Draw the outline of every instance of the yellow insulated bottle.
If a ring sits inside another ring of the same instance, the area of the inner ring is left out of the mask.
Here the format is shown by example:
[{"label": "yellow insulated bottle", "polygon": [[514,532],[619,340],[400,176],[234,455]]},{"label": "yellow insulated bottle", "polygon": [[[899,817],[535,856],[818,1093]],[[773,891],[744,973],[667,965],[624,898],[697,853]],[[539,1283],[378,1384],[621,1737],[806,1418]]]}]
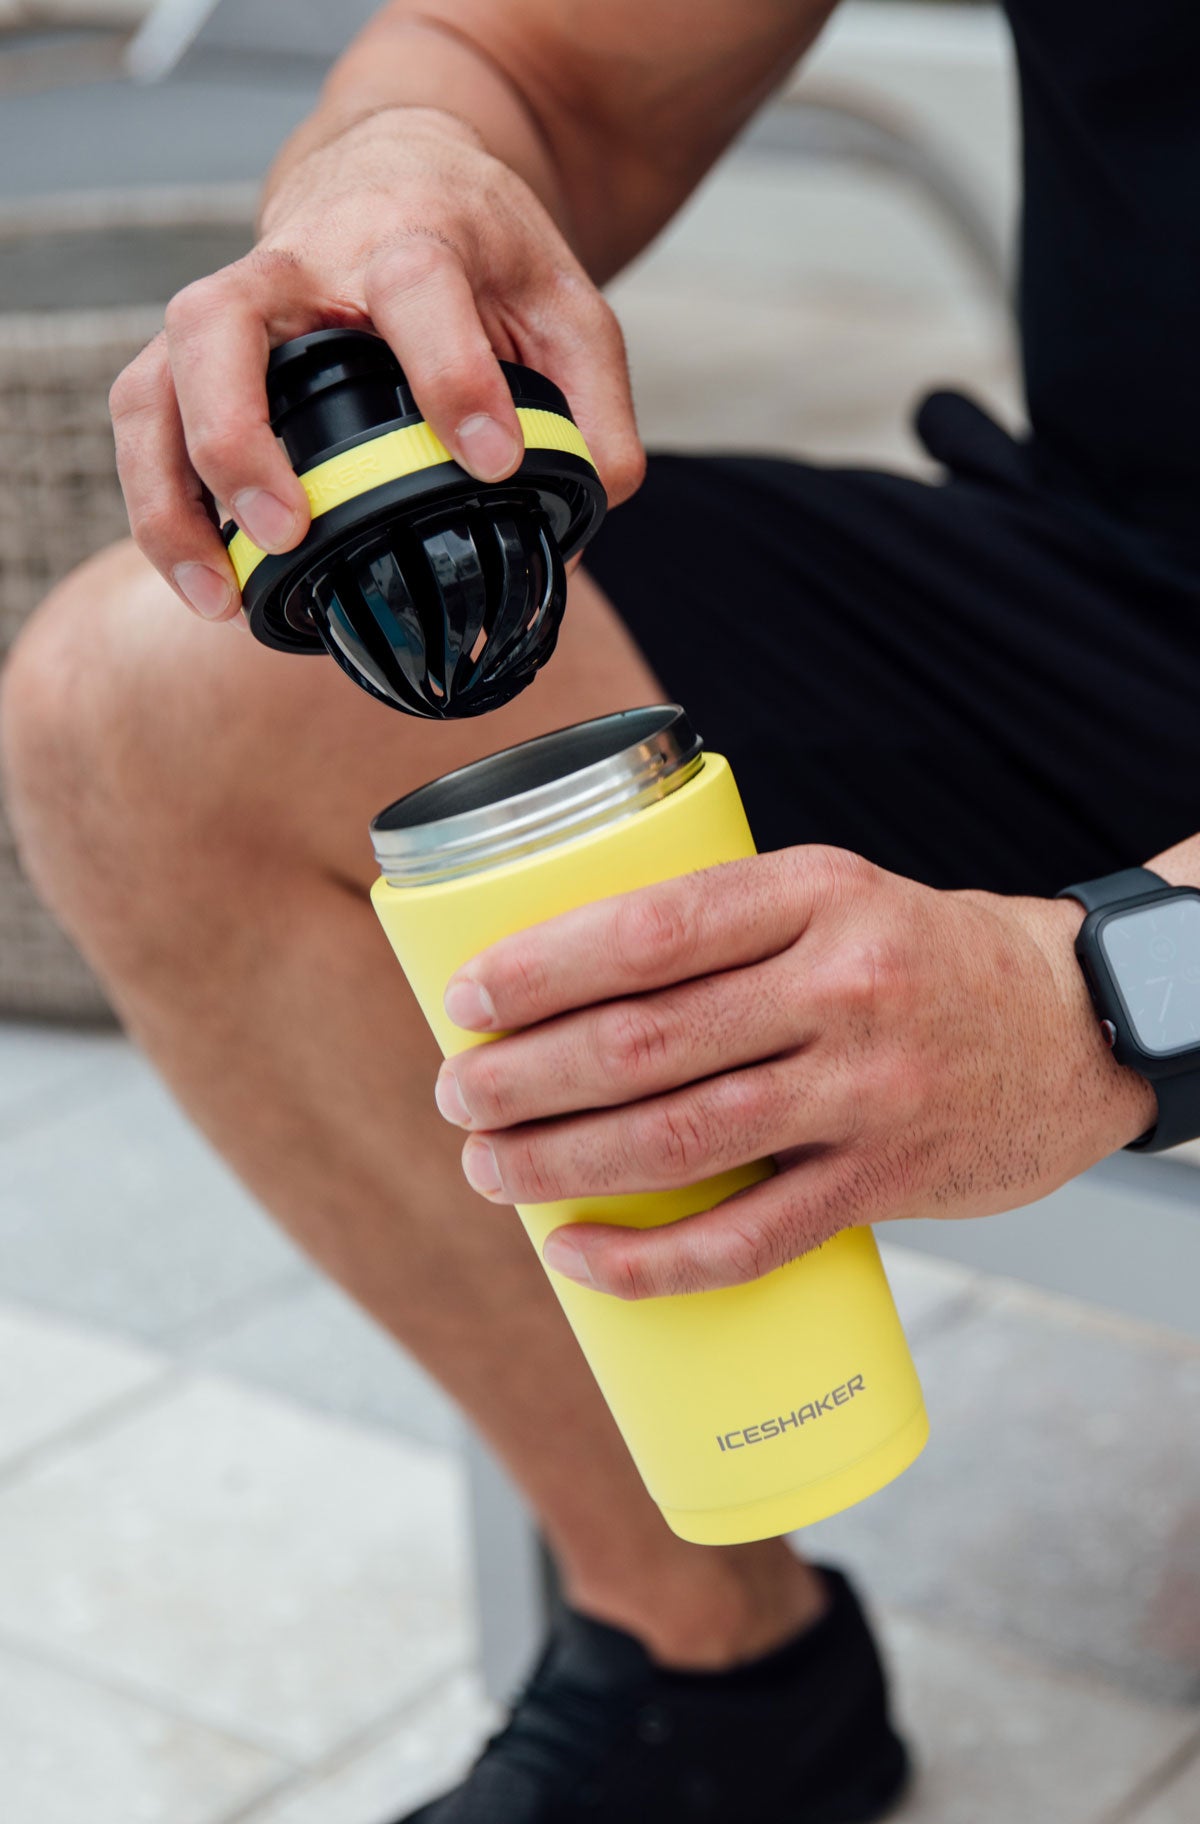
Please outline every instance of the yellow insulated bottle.
[{"label": "yellow insulated bottle", "polygon": [[[870,1229],[855,1229],[753,1284],[629,1303],[550,1274],[555,1291],[651,1495],[676,1533],[691,1541],[721,1545],[775,1536],[819,1520],[874,1493],[910,1465],[929,1435],[921,1391]],[[755,852],[729,764],[703,749],[680,708],[668,705],[601,718],[508,750],[419,789],[391,806],[371,827],[382,876],[372,892],[376,912],[444,1053],[484,1041],[453,1026],[443,1010],[443,992],[452,972],[495,940],[582,904]],[[584,1218],[646,1227],[688,1217],[770,1173],[759,1163],[682,1191],[527,1206],[519,1214],[538,1251],[551,1229]]]}]

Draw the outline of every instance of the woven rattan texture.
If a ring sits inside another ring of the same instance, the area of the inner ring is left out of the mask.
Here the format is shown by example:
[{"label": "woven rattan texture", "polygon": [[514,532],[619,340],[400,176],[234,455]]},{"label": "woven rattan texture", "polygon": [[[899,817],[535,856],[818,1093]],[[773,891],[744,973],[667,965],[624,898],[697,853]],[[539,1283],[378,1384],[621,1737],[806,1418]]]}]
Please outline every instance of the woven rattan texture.
[{"label": "woven rattan texture", "polygon": [[[114,463],[106,394],[115,375],[155,333],[161,321],[161,306],[0,317],[0,664],[4,661],[21,627],[50,587],[76,565],[128,531]],[[8,818],[0,811],[0,1012],[90,1020],[107,1017],[105,998],[82,960],[40,905],[20,871]]]}]

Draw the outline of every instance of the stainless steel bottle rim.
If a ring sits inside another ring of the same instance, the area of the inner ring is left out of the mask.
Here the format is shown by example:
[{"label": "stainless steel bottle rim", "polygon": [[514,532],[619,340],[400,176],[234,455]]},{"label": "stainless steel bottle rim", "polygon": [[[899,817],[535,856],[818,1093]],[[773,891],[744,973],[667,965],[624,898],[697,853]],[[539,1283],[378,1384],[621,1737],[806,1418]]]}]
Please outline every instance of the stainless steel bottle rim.
[{"label": "stainless steel bottle rim", "polygon": [[372,822],[371,834],[377,860],[385,879],[397,887],[426,885],[476,874],[557,846],[637,813],[684,785],[703,765],[703,744],[680,705],[667,704],[617,713],[567,728],[495,754],[442,777],[394,802]]}]

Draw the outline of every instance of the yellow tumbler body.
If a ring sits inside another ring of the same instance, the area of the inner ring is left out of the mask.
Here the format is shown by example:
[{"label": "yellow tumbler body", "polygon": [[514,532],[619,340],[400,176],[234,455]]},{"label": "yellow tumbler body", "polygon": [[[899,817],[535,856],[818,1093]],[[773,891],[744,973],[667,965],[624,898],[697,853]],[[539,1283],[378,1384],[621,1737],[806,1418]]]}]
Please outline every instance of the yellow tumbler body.
[{"label": "yellow tumbler body", "polygon": [[[877,1491],[909,1466],[927,1440],[928,1425],[919,1384],[871,1231],[859,1227],[755,1282],[732,1288],[627,1302],[549,1273],[554,1289],[651,1495],[678,1536],[700,1543],[729,1544],[775,1536],[823,1519]],[[754,853],[754,845],[731,771],[723,757],[708,753],[696,774],[668,795],[617,822],[468,877],[401,887],[381,877],[371,893],[376,912],[444,1054],[485,1041],[452,1025],[443,1008],[443,992],[454,971],[494,941],[576,906]],[[771,1174],[764,1162],[676,1192],[575,1200],[523,1207],[519,1214],[539,1253],[547,1234],[564,1223],[587,1220],[647,1227],[688,1217]]]}]

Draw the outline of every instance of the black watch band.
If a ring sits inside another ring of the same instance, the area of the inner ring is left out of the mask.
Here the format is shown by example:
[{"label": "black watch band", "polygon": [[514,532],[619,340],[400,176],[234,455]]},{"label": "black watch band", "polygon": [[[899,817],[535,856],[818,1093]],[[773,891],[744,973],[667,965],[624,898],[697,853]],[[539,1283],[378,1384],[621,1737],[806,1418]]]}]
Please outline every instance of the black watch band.
[{"label": "black watch band", "polygon": [[[1195,1138],[1199,1072],[1192,1071],[1182,1075],[1161,1077],[1153,1081],[1158,1103],[1156,1126],[1127,1146],[1126,1150],[1160,1151]],[[1131,868],[1062,889],[1055,897],[1073,897],[1088,913],[1128,901],[1138,901],[1156,893],[1173,891],[1170,884],[1149,868]]]},{"label": "black watch band", "polygon": [[1089,913],[1128,900],[1136,900],[1154,892],[1171,890],[1168,882],[1149,868],[1135,867],[1064,888],[1055,896],[1075,898]]}]

